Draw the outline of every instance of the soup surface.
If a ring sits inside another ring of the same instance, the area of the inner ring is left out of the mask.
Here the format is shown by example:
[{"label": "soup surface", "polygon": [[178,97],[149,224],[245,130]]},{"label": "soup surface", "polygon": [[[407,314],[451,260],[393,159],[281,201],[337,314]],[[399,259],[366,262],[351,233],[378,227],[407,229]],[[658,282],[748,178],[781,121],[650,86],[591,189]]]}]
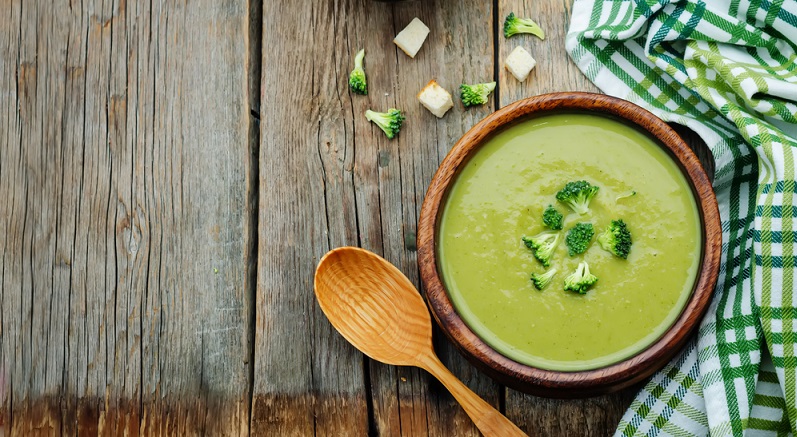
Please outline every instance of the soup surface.
[{"label": "soup surface", "polygon": [[[558,114],[535,118],[512,126],[490,139],[465,166],[450,190],[441,220],[438,244],[439,269],[456,309],[467,325],[492,348],[516,361],[544,369],[571,371],[599,368],[627,358],[654,342],[675,321],[692,291],[700,261],[702,240],[697,206],[685,177],[667,154],[647,134],[607,117],[582,114]],[[564,226],[550,267],[559,270],[547,288],[539,292],[530,281],[530,273],[546,271],[521,241],[522,236],[532,236],[543,231],[542,212],[550,203],[565,215]],[[583,179],[601,188],[590,203],[590,213],[579,215],[555,199],[555,194],[569,181]],[[614,219],[623,218],[632,234],[633,244],[627,260],[620,259],[603,250],[595,239]],[[585,254],[570,257],[563,239],[568,229],[580,222],[591,222],[596,230],[591,244]],[[589,263],[590,272],[600,279],[584,296],[563,289],[564,278],[574,271],[581,260]],[[633,190],[637,195],[617,199]]]}]

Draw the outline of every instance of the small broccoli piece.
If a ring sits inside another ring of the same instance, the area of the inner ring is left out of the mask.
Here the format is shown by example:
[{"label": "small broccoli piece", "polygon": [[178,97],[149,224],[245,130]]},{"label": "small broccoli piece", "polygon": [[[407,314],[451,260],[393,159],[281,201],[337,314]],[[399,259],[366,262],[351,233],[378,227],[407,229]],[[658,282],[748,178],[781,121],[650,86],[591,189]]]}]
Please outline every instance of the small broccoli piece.
[{"label": "small broccoli piece", "polygon": [[584,253],[589,246],[594,233],[594,229],[592,223],[578,223],[568,231],[565,241],[568,248],[569,255],[572,256]]},{"label": "small broccoli piece", "polygon": [[564,290],[574,291],[580,294],[586,294],[587,290],[598,281],[598,278],[590,273],[588,264],[585,262],[581,262],[576,269],[575,272],[565,278],[564,285]]},{"label": "small broccoli piece", "polygon": [[349,86],[352,92],[363,95],[367,95],[367,85],[365,72],[363,68],[363,63],[365,51],[362,49],[355,55],[355,67],[351,72],[349,78]]},{"label": "small broccoli piece", "polygon": [[522,237],[522,240],[526,246],[532,251],[535,258],[542,263],[543,267],[548,267],[554,251],[558,243],[559,237],[559,233],[545,231],[533,237]]},{"label": "small broccoli piece", "polygon": [[524,33],[528,33],[536,36],[543,40],[545,39],[545,34],[538,24],[532,20],[527,18],[517,18],[514,13],[511,12],[505,19],[503,26],[503,31],[506,38],[509,38],[517,34]]},{"label": "small broccoli piece", "polygon": [[394,138],[399,132],[405,118],[400,110],[391,107],[387,112],[383,113],[370,110],[365,111],[365,115],[368,120],[377,124],[377,126],[381,128],[389,139]]},{"label": "small broccoli piece", "polygon": [[547,286],[551,281],[553,277],[557,272],[557,269],[553,268],[542,274],[532,273],[531,278],[534,285],[538,290],[542,290],[547,287]]},{"label": "small broccoli piece", "polygon": [[632,243],[631,234],[623,220],[612,220],[610,224],[603,233],[600,234],[597,239],[603,249],[611,253],[620,258],[627,259],[630,249]]},{"label": "small broccoli piece", "polygon": [[589,205],[590,201],[595,195],[599,191],[599,187],[591,185],[588,181],[580,181],[568,182],[563,189],[556,194],[556,199],[561,202],[566,204],[576,212],[581,215],[587,213],[589,209]]},{"label": "small broccoli piece", "polygon": [[543,212],[543,223],[548,227],[553,230],[561,230],[563,227],[563,215],[559,212],[550,204]]},{"label": "small broccoli piece", "polygon": [[616,201],[618,201],[622,199],[629,198],[634,196],[638,193],[636,191],[632,190],[629,191],[616,197]]},{"label": "small broccoli piece", "polygon": [[496,82],[491,82],[489,83],[474,84],[472,85],[464,84],[460,85],[460,96],[464,106],[466,107],[487,104],[488,97],[496,87]]}]

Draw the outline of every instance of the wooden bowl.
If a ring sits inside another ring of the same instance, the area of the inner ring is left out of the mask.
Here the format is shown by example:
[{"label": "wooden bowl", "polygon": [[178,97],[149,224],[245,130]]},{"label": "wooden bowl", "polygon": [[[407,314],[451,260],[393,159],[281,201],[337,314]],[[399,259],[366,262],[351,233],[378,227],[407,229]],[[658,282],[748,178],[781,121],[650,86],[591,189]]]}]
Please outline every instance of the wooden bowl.
[{"label": "wooden bowl", "polygon": [[[717,202],[709,179],[697,157],[676,132],[655,115],[627,101],[600,94],[568,92],[548,94],[524,99],[491,114],[467,132],[454,146],[435,173],[422,206],[417,233],[418,262],[428,304],[435,319],[446,335],[472,363],[499,382],[514,389],[541,396],[566,398],[589,396],[613,392],[643,380],[665,365],[685,344],[705,313],[718,277],[722,236]],[[439,224],[448,191],[461,169],[488,139],[506,127],[529,118],[560,112],[584,112],[608,115],[623,120],[649,133],[679,166],[690,185],[699,210],[703,234],[702,258],[692,294],[676,321],[658,340],[634,356],[612,365],[594,370],[569,372],[540,369],[516,362],[497,352],[477,336],[463,321],[454,309],[438,270],[437,247]]]}]

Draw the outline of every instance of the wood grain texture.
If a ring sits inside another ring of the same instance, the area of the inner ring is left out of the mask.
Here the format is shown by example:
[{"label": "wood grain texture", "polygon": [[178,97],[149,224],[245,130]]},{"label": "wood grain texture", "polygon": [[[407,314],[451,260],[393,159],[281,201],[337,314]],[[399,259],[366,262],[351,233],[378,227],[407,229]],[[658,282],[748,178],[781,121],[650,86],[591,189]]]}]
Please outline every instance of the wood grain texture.
[{"label": "wood grain texture", "polygon": [[375,360],[395,366],[419,366],[426,356],[434,354],[432,347],[432,323],[424,301],[411,282],[397,268],[374,253],[357,247],[341,247],[329,251],[320,261],[314,277],[315,296],[325,315],[338,332],[359,350]]},{"label": "wood grain texture", "polygon": [[528,437],[527,435],[495,408],[479,397],[449,371],[442,364],[434,354],[423,359],[421,366],[440,381],[460,404],[484,437]]},{"label": "wood grain texture", "polygon": [[[381,224],[366,203],[378,204],[378,191],[355,192],[354,180],[362,174],[355,171],[358,155],[369,153],[358,142],[368,140],[355,133],[352,101],[347,88],[348,71],[356,49],[349,48],[349,21],[346,16],[355,6],[343,1],[323,2],[263,2],[263,40],[261,93],[259,245],[254,385],[253,389],[252,432],[262,435],[366,435],[368,431],[367,393],[363,358],[329,324],[314,301],[312,281],[315,265],[330,247],[358,244],[358,204],[369,213],[361,222],[371,227],[369,236],[380,232]],[[373,177],[376,166],[376,152],[370,151],[372,158],[364,169],[368,178]]]},{"label": "wood grain texture", "polygon": [[[277,95],[263,94],[261,174],[270,176],[261,183],[261,255],[258,285],[258,334],[253,429],[267,433],[287,432],[346,433],[358,435],[369,430],[367,405],[371,405],[371,430],[383,435],[449,435],[452,427],[467,435],[478,435],[470,420],[442,386],[418,369],[392,367],[364,360],[333,331],[313,302],[309,278],[318,259],[328,248],[354,243],[384,256],[418,284],[414,246],[416,221],[423,193],[435,168],[454,140],[487,112],[481,108],[438,121],[417,103],[415,95],[432,76],[446,77],[445,86],[453,91],[460,81],[489,80],[492,76],[491,7],[467,1],[467,8],[478,8],[482,22],[472,22],[465,11],[424,2],[393,5],[363,0],[290,7],[264,4],[264,27],[263,89]],[[414,61],[409,59],[392,44],[393,35],[417,15],[435,30]],[[498,387],[463,361],[446,343],[442,343],[441,358],[475,390],[498,406]],[[369,108],[382,111],[395,106],[407,112],[406,126],[395,140],[390,141],[362,115]],[[369,88],[368,96],[351,95],[345,85],[355,52],[365,47],[365,66]],[[293,31],[307,17],[312,17],[312,32]],[[285,106],[302,108],[301,118],[283,111]],[[281,48],[275,43],[286,35],[295,44]],[[462,25],[484,39],[461,33]],[[282,185],[270,182],[283,179]]]},{"label": "wood grain texture", "polygon": [[[598,90],[579,70],[569,57],[565,48],[565,37],[569,24],[572,0],[555,0],[532,2],[517,0],[498,0],[497,23],[499,30],[497,34],[498,57],[500,97],[499,108],[525,97],[553,92],[572,91],[599,92]],[[517,35],[508,39],[503,36],[502,27],[504,19],[510,12],[514,12],[517,16],[530,18],[537,22],[546,33],[545,41],[528,34]],[[537,64],[525,81],[519,82],[504,68],[506,57],[518,46],[522,46],[537,60]]]},{"label": "wood grain texture", "polygon": [[195,9],[176,2],[130,3],[118,0],[76,2],[6,1],[0,27],[0,226],[2,298],[0,378],[6,393],[0,393],[0,418],[15,435],[248,433],[251,350],[250,312],[252,284],[247,273],[254,203],[250,197],[247,87],[247,2],[225,1]]},{"label": "wood grain texture", "polygon": [[[365,15],[358,25],[375,33],[377,45],[369,53],[383,53],[391,61],[371,63],[371,76],[381,82],[369,96],[370,105],[379,108],[394,106],[406,112],[405,127],[395,140],[389,141],[373,126],[364,125],[364,130],[375,133],[374,143],[379,146],[380,174],[380,211],[383,233],[383,256],[407,275],[416,286],[420,286],[416,253],[416,224],[424,194],[439,163],[457,139],[491,110],[490,105],[465,110],[459,101],[457,89],[461,83],[487,82],[493,79],[492,4],[479,0],[466,0],[453,5],[446,1],[420,1],[391,4],[365,2]],[[372,363],[371,374],[375,429],[382,435],[418,435],[449,436],[453,430],[464,436],[477,436],[478,432],[463,410],[445,389],[425,372],[414,369],[387,367],[379,363]],[[435,345],[442,362],[480,396],[497,408],[500,404],[498,386],[465,361],[436,329]],[[455,106],[439,120],[419,103],[416,95],[432,78],[454,95]],[[409,58],[392,43],[392,38],[416,16],[430,28],[430,34],[415,58]],[[389,20],[386,25],[366,22],[380,16]]]}]

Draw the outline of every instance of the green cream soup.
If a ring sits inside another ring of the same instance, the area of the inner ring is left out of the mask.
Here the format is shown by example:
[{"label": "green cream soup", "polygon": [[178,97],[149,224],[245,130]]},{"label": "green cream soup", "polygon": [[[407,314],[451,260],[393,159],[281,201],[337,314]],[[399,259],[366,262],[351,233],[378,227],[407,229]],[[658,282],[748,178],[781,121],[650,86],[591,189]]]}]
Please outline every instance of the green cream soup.
[{"label": "green cream soup", "polygon": [[[441,219],[438,246],[439,269],[458,313],[475,333],[497,351],[518,362],[546,369],[572,371],[598,368],[627,358],[654,342],[675,321],[691,293],[700,261],[702,240],[696,203],[687,181],[675,163],[648,135],[608,117],[581,114],[556,114],[532,119],[508,128],[489,140],[465,166],[449,192]],[[547,288],[539,292],[530,281],[530,273],[546,271],[521,241],[522,236],[532,236],[543,231],[542,212],[550,203],[565,215],[564,228],[550,266],[559,270]],[[590,213],[580,216],[555,199],[555,194],[571,180],[585,180],[601,188],[590,204]],[[595,239],[614,219],[623,218],[632,234],[633,244],[627,260],[619,259],[601,248]],[[566,231],[578,222],[592,222],[597,233],[585,254],[569,257],[564,240]],[[600,279],[585,295],[563,290],[564,278],[575,270],[581,260],[589,263],[590,271]],[[617,199],[633,189],[635,196]]]}]

